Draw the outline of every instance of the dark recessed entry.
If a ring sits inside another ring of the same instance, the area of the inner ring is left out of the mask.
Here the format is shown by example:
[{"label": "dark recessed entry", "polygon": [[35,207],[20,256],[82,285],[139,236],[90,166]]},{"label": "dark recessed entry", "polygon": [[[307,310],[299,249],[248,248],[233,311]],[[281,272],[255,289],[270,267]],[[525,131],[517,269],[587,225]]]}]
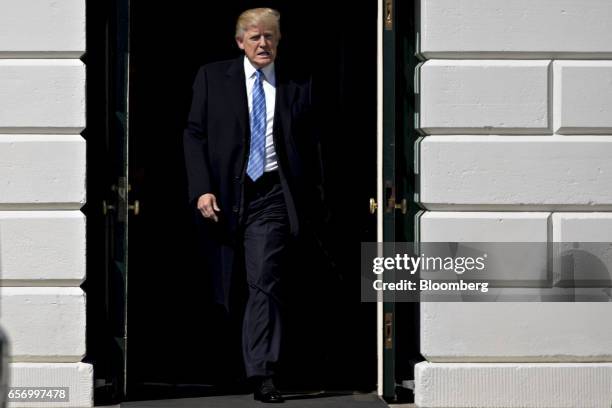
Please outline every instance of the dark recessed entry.
[{"label": "dark recessed entry", "polygon": [[[96,402],[177,397],[239,391],[240,365],[239,337],[235,323],[212,304],[207,271],[203,269],[193,211],[188,208],[182,152],[182,132],[190,102],[192,82],[199,65],[240,55],[232,37],[236,16],[244,9],[262,5],[251,1],[221,2],[187,1],[157,3],[142,0],[101,2],[87,1],[88,126],[85,134],[88,144],[88,279],[84,286],[88,296],[87,327],[87,360],[95,364]],[[368,213],[368,200],[376,192],[376,1],[356,5],[348,1],[274,2],[263,4],[280,9],[282,35],[279,57],[298,71],[313,74],[325,116],[323,148],[328,191],[334,217],[326,233],[330,260],[312,240],[305,240],[292,269],[287,271],[287,289],[292,295],[287,306],[287,328],[282,381],[286,388],[373,391],[376,385],[376,305],[360,303],[359,258],[360,242],[376,240],[375,218]],[[129,77],[126,54],[129,41]]]}]

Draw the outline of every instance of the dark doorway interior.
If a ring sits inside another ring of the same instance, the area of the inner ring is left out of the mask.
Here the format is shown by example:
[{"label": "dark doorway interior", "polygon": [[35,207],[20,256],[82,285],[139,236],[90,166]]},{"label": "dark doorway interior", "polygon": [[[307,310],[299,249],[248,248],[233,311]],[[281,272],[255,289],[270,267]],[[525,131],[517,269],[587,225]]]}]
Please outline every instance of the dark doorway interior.
[{"label": "dark doorway interior", "polygon": [[[192,82],[199,65],[240,55],[233,39],[235,19],[243,9],[267,5],[280,10],[282,35],[278,59],[300,71],[313,74],[324,116],[323,151],[329,200],[333,217],[325,236],[329,257],[312,241],[305,240],[292,270],[288,271],[290,296],[282,385],[295,389],[374,390],[376,383],[376,305],[360,303],[359,257],[360,242],[376,240],[375,219],[368,212],[368,200],[376,191],[376,1],[367,1],[356,7],[347,0],[332,2],[318,0],[306,2],[206,2],[202,1],[154,2],[132,0],[130,6],[130,35],[129,148],[130,198],[140,202],[140,214],[130,215],[129,227],[127,371],[128,399],[168,398],[238,390],[240,379],[238,337],[234,326],[211,301],[209,280],[199,258],[195,213],[188,208],[182,146],[182,133],[190,103]],[[96,378],[108,377],[104,370],[113,370],[105,326],[99,318],[109,310],[98,303],[104,299],[99,292],[123,289],[104,286],[96,274],[104,274],[93,261],[104,256],[94,244],[103,232],[93,210],[105,194],[95,192],[108,188],[104,173],[104,144],[95,140],[96,130],[88,132],[89,166],[89,223],[88,312],[88,358],[96,367]],[[105,55],[95,50],[95,29],[103,30],[103,24],[95,24],[103,17],[112,19],[112,10],[88,3],[88,64],[101,63]],[[95,109],[103,109],[102,69],[88,67],[89,101],[98,96],[97,102],[89,102],[88,127],[98,123]],[[91,17],[96,8],[104,13]]]}]

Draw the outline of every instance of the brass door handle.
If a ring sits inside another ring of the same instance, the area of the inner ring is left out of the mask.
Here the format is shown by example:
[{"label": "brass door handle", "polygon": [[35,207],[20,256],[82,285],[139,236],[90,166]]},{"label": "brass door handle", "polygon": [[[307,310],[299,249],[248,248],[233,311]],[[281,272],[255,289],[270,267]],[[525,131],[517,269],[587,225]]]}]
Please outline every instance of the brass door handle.
[{"label": "brass door handle", "polygon": [[403,215],[407,213],[407,201],[406,199],[402,199],[400,203],[401,204],[395,203],[395,209],[400,209]]},{"label": "brass door handle", "polygon": [[369,210],[371,214],[375,214],[376,210],[377,212],[378,205],[375,199],[374,198],[370,198],[369,203]]},{"label": "brass door handle", "polygon": [[140,205],[139,200],[135,200],[133,205],[129,205],[127,209],[132,210],[135,216],[139,215],[140,211]]},{"label": "brass door handle", "polygon": [[388,199],[387,212],[392,212],[393,209],[400,210],[401,210],[402,214],[406,214],[407,212],[407,201],[406,199],[402,199],[399,204],[396,202],[394,197],[392,197]]},{"label": "brass door handle", "polygon": [[[106,200],[102,200],[102,206],[103,214],[106,215],[110,212],[115,210],[116,209],[115,205],[109,204],[108,204]],[[134,214],[135,215],[139,215],[140,211],[140,205],[139,200],[135,200],[133,205],[128,205],[128,210],[132,210]]]},{"label": "brass door handle", "polygon": [[103,214],[106,215],[111,211],[113,211],[115,210],[115,206],[110,204],[108,204],[106,200],[103,200],[102,202],[102,206]]}]

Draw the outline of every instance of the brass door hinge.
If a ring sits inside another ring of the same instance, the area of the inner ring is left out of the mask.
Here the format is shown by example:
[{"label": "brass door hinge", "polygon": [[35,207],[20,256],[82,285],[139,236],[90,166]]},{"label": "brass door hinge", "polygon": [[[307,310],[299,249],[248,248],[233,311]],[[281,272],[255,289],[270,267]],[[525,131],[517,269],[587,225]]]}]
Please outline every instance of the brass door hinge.
[{"label": "brass door hinge", "polygon": [[389,312],[384,314],[384,349],[393,349],[393,313]]},{"label": "brass door hinge", "polygon": [[385,30],[393,30],[393,0],[385,0],[384,7],[384,26]]}]

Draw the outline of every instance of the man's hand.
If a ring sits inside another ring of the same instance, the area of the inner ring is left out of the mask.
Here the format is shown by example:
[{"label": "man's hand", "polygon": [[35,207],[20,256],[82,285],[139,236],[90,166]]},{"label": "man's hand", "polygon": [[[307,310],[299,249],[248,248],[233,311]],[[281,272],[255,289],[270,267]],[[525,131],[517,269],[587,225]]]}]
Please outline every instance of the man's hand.
[{"label": "man's hand", "polygon": [[197,204],[197,207],[200,211],[204,217],[204,218],[211,219],[216,222],[218,221],[218,217],[216,213],[221,210],[217,205],[217,203],[215,195],[210,193],[206,193],[199,197]]}]

